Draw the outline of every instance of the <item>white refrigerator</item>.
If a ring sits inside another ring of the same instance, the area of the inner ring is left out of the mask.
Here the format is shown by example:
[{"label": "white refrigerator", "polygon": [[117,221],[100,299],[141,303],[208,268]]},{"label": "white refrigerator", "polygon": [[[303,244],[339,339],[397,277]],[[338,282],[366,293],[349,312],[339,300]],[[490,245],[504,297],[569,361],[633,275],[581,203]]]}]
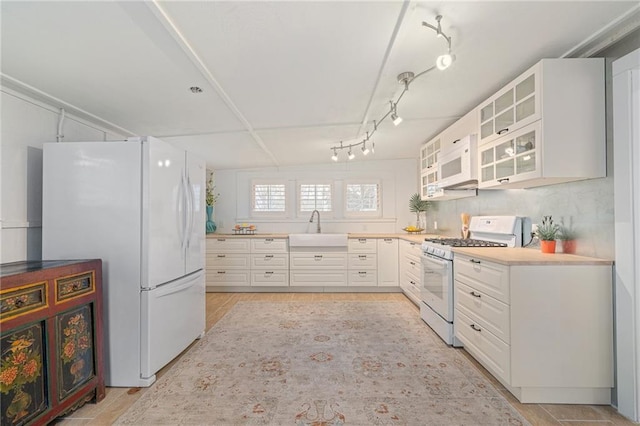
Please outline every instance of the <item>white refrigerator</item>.
[{"label": "white refrigerator", "polygon": [[147,387],[155,381],[155,373],[205,332],[205,281],[203,268],[205,252],[205,193],[206,165],[191,154],[153,137],[138,137],[116,142],[65,142],[44,144],[43,165],[43,214],[42,233],[43,259],[78,259],[99,258],[103,260],[104,341],[105,381],[109,387]]}]

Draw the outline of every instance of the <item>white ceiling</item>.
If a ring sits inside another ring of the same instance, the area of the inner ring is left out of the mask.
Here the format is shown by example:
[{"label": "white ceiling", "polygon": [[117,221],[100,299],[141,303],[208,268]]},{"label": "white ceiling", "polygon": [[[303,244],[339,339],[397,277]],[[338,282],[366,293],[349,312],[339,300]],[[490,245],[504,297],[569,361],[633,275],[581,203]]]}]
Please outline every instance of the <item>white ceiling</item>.
[{"label": "white ceiling", "polygon": [[[543,57],[561,57],[622,16],[638,9],[638,1],[463,2],[453,1],[286,1],[28,2],[1,1],[1,65],[3,84],[34,89],[62,101],[61,106],[101,118],[104,126],[123,134],[152,135],[178,143],[206,159],[209,167],[217,169],[278,166],[329,162],[333,144],[358,142],[389,109],[389,101],[397,98],[402,88],[396,76],[403,71],[419,72],[432,66],[437,56],[445,52],[447,44],[421,22],[435,23],[435,15],[442,14],[442,30],[451,37],[456,61],[447,71],[434,70],[415,80],[397,107],[405,122],[395,128],[388,118],[379,127],[373,138],[376,144],[375,159],[415,158],[421,145]],[[190,86],[201,86],[203,93],[191,94]]]}]

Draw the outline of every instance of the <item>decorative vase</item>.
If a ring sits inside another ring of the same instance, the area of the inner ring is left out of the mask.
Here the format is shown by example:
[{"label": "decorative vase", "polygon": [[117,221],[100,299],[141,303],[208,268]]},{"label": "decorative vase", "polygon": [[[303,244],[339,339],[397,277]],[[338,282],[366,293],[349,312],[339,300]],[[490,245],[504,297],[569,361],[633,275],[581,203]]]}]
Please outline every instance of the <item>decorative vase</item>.
[{"label": "decorative vase", "polygon": [[561,245],[562,243],[562,249],[563,253],[570,254],[575,254],[576,250],[576,240],[562,240]]},{"label": "decorative vase", "polygon": [[19,420],[30,413],[27,409],[31,403],[32,399],[30,395],[22,390],[22,388],[17,388],[13,398],[9,406],[7,407],[6,412],[7,417],[12,418],[13,424],[18,424],[18,420]]},{"label": "decorative vase", "polygon": [[541,252],[544,253],[555,253],[556,247],[556,241],[554,240],[541,240],[540,242]]},{"label": "decorative vase", "polygon": [[207,219],[206,224],[206,233],[213,233],[216,231],[217,227],[214,221],[213,220],[213,213],[214,209],[213,206],[206,205],[206,210]]}]

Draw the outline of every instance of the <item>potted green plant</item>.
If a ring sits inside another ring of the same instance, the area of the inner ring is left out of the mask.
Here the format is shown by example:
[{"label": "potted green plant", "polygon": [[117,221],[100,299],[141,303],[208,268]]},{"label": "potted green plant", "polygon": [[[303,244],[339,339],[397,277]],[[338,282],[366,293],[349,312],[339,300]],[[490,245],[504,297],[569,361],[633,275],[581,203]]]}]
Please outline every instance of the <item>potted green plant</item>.
[{"label": "potted green plant", "polygon": [[543,216],[543,219],[536,232],[536,235],[539,239],[542,253],[555,253],[556,247],[556,240],[558,235],[559,229],[558,225],[553,222],[552,216]]},{"label": "potted green plant", "polygon": [[573,217],[570,217],[569,221],[569,225],[565,225],[564,218],[561,218],[558,235],[558,239],[561,240],[562,250],[563,253],[574,254],[576,251],[576,242],[578,235],[573,226]]},{"label": "potted green plant", "polygon": [[403,229],[408,232],[420,232],[424,230],[424,228],[421,224],[420,216],[422,212],[426,212],[429,208],[430,204],[428,200],[422,200],[419,194],[415,193],[410,197],[409,204],[409,208],[410,212],[415,213],[417,218],[415,226],[411,225]]},{"label": "potted green plant", "polygon": [[219,196],[219,192],[217,195],[215,192],[215,187],[213,179],[214,177],[213,173],[209,173],[209,178],[206,183],[206,194],[205,198],[206,206],[206,213],[207,217],[206,226],[206,233],[212,233],[216,231],[217,227],[213,219],[213,212],[214,206]]}]

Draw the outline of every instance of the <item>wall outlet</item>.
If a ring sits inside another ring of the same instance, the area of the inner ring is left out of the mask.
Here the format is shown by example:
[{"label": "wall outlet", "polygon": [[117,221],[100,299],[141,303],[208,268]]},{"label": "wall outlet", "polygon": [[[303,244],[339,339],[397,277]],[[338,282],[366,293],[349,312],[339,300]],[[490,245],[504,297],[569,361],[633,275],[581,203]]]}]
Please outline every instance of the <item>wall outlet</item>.
[{"label": "wall outlet", "polygon": [[532,224],[531,227],[531,231],[532,235],[535,235],[537,232],[538,228],[538,224]]}]

